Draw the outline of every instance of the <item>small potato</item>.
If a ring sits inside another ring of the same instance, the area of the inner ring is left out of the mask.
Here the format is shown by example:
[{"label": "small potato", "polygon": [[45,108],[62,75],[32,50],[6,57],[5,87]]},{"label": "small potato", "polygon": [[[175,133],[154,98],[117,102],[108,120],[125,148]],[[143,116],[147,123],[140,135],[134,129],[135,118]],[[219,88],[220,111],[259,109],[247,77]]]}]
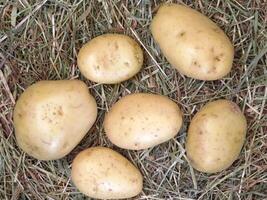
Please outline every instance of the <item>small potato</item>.
[{"label": "small potato", "polygon": [[84,45],[79,51],[77,60],[79,69],[84,76],[90,80],[98,83],[113,84],[122,82],[129,79],[139,72],[142,66],[143,62],[143,52],[138,43],[128,36],[119,34],[104,34],[93,39]]},{"label": "small potato", "polygon": [[204,15],[188,7],[175,4],[165,4],[160,7],[151,24],[151,31],[155,40],[159,45],[163,53],[172,66],[173,66],[181,73],[189,77],[202,80],[215,80],[223,77],[230,72],[232,66],[234,54],[233,46],[228,38],[222,30],[217,25]]},{"label": "small potato", "polygon": [[144,149],[155,146],[172,138],[178,133],[182,125],[182,114],[176,103],[164,96],[152,94],[140,93],[136,93],[123,97],[116,103],[113,106],[106,115],[104,121],[104,128],[108,138],[116,145],[125,149],[137,150]]},{"label": "small potato", "polygon": [[203,172],[210,173],[219,172],[229,167],[237,158],[243,145],[245,139],[247,127],[246,119],[236,104],[227,100],[217,100],[207,104],[196,114],[190,124],[186,144],[186,148],[187,156],[192,166],[196,169]]},{"label": "small potato", "polygon": [[20,148],[33,157],[42,160],[53,160],[61,158],[67,154],[78,144],[88,131],[96,120],[97,112],[97,107],[95,99],[89,93],[86,85],[82,81],[74,80],[62,80],[58,81],[41,81],[30,86],[24,92],[19,98],[14,109],[14,125],[17,142]]},{"label": "small potato", "polygon": [[118,153],[108,148],[104,147],[93,147],[85,150],[79,153],[73,161],[71,174],[73,182],[80,191],[85,194],[92,198],[105,199],[115,199],[130,198],[139,194],[142,190],[143,182],[143,178],[139,170],[124,157]]}]

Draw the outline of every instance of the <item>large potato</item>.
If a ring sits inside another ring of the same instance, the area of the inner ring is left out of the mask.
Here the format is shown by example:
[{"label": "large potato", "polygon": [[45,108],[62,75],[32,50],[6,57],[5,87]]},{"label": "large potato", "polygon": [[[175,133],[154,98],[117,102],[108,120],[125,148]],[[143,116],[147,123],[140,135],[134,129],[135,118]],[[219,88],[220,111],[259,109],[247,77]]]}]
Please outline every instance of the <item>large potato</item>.
[{"label": "large potato", "polygon": [[71,175],[74,183],[81,192],[87,195],[92,198],[105,199],[116,199],[129,198],[138,195],[142,190],[143,183],[143,179],[141,174],[137,168],[132,164],[124,157],[118,153],[108,148],[102,147],[93,147],[80,152],[73,161]]},{"label": "large potato", "polygon": [[141,69],[143,62],[143,52],[138,43],[128,36],[119,34],[104,34],[93,39],[83,46],[79,51],[77,60],[79,69],[84,76],[90,80],[99,83],[113,84],[121,82],[126,80],[132,77]]},{"label": "large potato", "polygon": [[140,93],[127,95],[114,104],[110,111],[106,115],[104,121],[104,128],[107,135],[111,142],[122,148],[134,150],[149,148],[164,142],[174,137],[178,132],[182,124],[182,114],[177,104],[164,96],[152,94]]},{"label": "large potato", "polygon": [[159,45],[163,53],[172,66],[173,66],[181,73],[190,77],[202,80],[215,80],[221,78],[230,72],[232,65],[234,53],[233,46],[225,34],[218,26],[205,16],[198,12],[188,7],[174,4],[166,4],[161,6],[152,21],[151,28],[152,34],[154,38]]},{"label": "large potato", "polygon": [[62,158],[67,154],[78,144],[88,131],[96,120],[97,112],[96,100],[90,95],[86,86],[82,81],[74,80],[61,80],[59,81],[41,81],[32,85],[24,91],[24,92],[17,101],[14,112],[14,119],[15,133],[18,145],[28,154],[40,160],[52,160]]},{"label": "large potato", "polygon": [[227,100],[216,100],[218,101],[211,102],[207,104],[195,115],[190,124],[188,132],[188,137],[186,143],[186,150],[188,158],[194,168],[202,172],[213,173],[221,171],[229,167],[237,158],[240,152],[244,142],[246,133],[247,125],[245,117],[235,103]]}]

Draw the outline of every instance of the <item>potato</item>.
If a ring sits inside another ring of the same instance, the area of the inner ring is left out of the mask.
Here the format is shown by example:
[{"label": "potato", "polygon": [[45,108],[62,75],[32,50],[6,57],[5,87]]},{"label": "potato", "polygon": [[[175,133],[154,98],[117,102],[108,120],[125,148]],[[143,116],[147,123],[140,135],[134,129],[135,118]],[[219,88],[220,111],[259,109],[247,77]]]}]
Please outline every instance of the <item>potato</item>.
[{"label": "potato", "polygon": [[236,104],[227,100],[217,100],[207,104],[194,116],[190,124],[186,144],[186,148],[187,156],[192,166],[196,169],[203,172],[210,173],[219,172],[229,167],[237,158],[243,145],[245,139],[247,126],[246,119]]},{"label": "potato", "polygon": [[27,88],[17,101],[14,111],[14,123],[16,139],[20,148],[33,157],[42,160],[52,160],[62,158],[67,154],[78,144],[88,131],[96,120],[97,112],[97,107],[95,99],[89,94],[87,87],[82,81],[74,80],[61,80],[57,81],[41,81],[34,84]]},{"label": "potato", "polygon": [[74,160],[72,166],[71,176],[74,183],[81,192],[87,195],[92,198],[105,199],[116,199],[129,198],[138,195],[142,190],[143,183],[143,179],[141,174],[137,168],[132,164],[124,157],[118,153],[108,148],[104,147],[93,147],[85,150],[79,153]]},{"label": "potato", "polygon": [[79,69],[84,76],[90,80],[99,83],[112,84],[119,83],[128,79],[132,77],[141,69],[143,62],[143,52],[138,43],[128,36],[119,34],[104,34],[93,39],[87,43],[80,49],[77,60]]},{"label": "potato", "polygon": [[181,73],[189,77],[202,80],[215,80],[223,77],[230,72],[232,66],[234,53],[233,46],[228,38],[220,28],[208,18],[200,13],[188,7],[174,4],[166,4],[161,6],[153,19],[150,27],[153,36],[155,40],[159,45],[164,55],[170,63],[173,66]]},{"label": "potato", "polygon": [[117,103],[116,102],[106,115],[104,121],[104,128],[107,135],[111,142],[120,147],[126,149],[137,150],[149,148],[164,142],[174,137],[178,132],[182,124],[182,114],[176,103],[164,96],[152,94],[140,93],[132,94],[121,98]]}]

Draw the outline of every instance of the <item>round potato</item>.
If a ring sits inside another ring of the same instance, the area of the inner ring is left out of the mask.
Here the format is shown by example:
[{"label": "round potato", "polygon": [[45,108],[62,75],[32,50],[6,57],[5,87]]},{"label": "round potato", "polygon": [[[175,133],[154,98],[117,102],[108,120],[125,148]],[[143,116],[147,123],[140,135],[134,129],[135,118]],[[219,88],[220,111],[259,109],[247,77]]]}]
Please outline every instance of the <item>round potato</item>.
[{"label": "round potato", "polygon": [[233,45],[223,31],[213,22],[208,18],[200,13],[188,7],[175,4],[166,4],[161,6],[152,21],[151,26],[151,31],[155,40],[159,45],[164,55],[170,63],[173,66],[181,73],[189,77],[202,80],[215,80],[223,77],[230,72],[232,66],[234,53]]},{"label": "round potato", "polygon": [[79,69],[84,76],[90,80],[99,83],[112,84],[119,83],[123,81],[127,80],[134,76],[141,69],[143,62],[143,52],[138,43],[128,36],[119,34],[104,34],[93,39],[84,45],[79,51],[77,60]]},{"label": "round potato", "polygon": [[111,142],[120,147],[126,149],[137,150],[149,148],[164,142],[174,137],[178,132],[182,124],[182,114],[176,103],[164,96],[152,94],[140,93],[127,95],[114,104],[110,111],[106,115],[104,121],[104,128],[107,135]]},{"label": "round potato", "polygon": [[192,166],[196,169],[203,172],[210,173],[219,172],[229,167],[237,158],[243,145],[245,138],[247,126],[246,119],[236,104],[227,100],[217,100],[207,104],[195,115],[190,124],[188,132],[188,137],[186,143],[186,148],[187,156]]},{"label": "round potato", "polygon": [[82,81],[74,80],[62,80],[58,81],[41,81],[32,85],[24,91],[24,92],[17,101],[14,111],[14,119],[15,133],[18,145],[27,153],[35,158],[42,160],[52,160],[62,158],[67,154],[78,144],[88,131],[96,120],[97,112],[97,107],[95,99],[89,94],[87,87]]},{"label": "round potato", "polygon": [[132,164],[124,157],[118,153],[108,148],[104,147],[93,147],[85,150],[79,153],[74,160],[72,166],[71,176],[74,183],[81,192],[87,195],[92,198],[105,199],[116,199],[129,198],[138,195],[142,190],[143,183],[143,179],[141,174],[137,168]]}]

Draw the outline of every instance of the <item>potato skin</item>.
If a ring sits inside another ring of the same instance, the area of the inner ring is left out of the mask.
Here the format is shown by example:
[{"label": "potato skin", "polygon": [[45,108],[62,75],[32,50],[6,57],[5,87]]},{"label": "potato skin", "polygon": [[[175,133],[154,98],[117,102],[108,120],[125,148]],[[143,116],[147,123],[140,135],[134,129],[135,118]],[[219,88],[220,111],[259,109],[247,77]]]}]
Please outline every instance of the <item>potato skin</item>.
[{"label": "potato skin", "polygon": [[119,34],[105,34],[97,37],[91,40],[82,47],[79,52],[77,60],[79,69],[84,76],[90,80],[98,83],[113,84],[122,82],[129,79],[139,72],[142,66],[143,62],[143,52],[138,43],[128,36]]},{"label": "potato skin", "polygon": [[17,143],[21,149],[33,157],[42,160],[53,160],[61,158],[67,154],[78,144],[88,131],[96,120],[97,112],[97,107],[95,99],[89,93],[86,85],[82,81],[74,80],[61,80],[57,81],[40,81],[27,88],[20,96],[15,106],[14,113],[14,124]]},{"label": "potato skin", "polygon": [[202,80],[215,80],[223,77],[230,72],[232,66],[234,54],[234,48],[230,41],[223,31],[213,22],[208,18],[202,14],[188,7],[175,4],[165,4],[160,7],[152,21],[151,26],[151,31],[154,38],[159,45],[164,55],[173,67],[174,67],[181,73],[189,77]]},{"label": "potato skin", "polygon": [[74,183],[79,190],[83,193],[87,195],[92,198],[105,199],[116,199],[129,198],[138,195],[142,190],[143,182],[143,178],[141,174],[137,168],[124,157],[111,149],[104,147],[93,147],[85,150],[79,153],[75,158],[73,162],[72,167],[71,176]]},{"label": "potato skin", "polygon": [[174,137],[180,129],[182,125],[182,114],[176,103],[175,103],[165,96],[145,93],[135,93],[124,97],[114,104],[110,110],[106,115],[104,121],[104,127],[106,134],[111,141],[111,142],[120,147],[126,149],[137,150],[149,148],[164,142]]},{"label": "potato skin", "polygon": [[227,100],[217,100],[207,104],[194,116],[190,124],[186,144],[186,148],[187,156],[192,166],[199,171],[209,173],[219,172],[229,167],[237,158],[243,146],[246,134],[247,126],[246,118],[235,103]]}]

